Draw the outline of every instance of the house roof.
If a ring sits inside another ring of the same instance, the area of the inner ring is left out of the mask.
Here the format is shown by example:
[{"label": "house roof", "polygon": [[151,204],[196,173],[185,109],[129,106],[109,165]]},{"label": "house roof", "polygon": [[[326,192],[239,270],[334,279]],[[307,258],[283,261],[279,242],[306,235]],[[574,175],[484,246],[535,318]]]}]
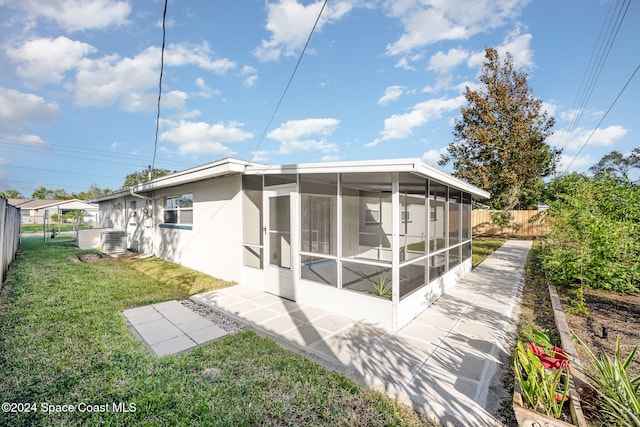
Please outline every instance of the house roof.
[{"label": "house roof", "polygon": [[80,209],[97,208],[97,205],[77,199],[62,200],[42,199],[26,200],[28,199],[9,199],[9,204],[22,209],[43,209],[58,206],[65,209]]},{"label": "house roof", "polygon": [[387,172],[407,172],[438,181],[444,184],[463,190],[478,198],[489,198],[490,194],[483,190],[433,167],[425,164],[419,159],[399,159],[364,161],[313,163],[282,165],[267,165],[254,163],[231,158],[227,158],[165,176],[130,187],[121,189],[90,200],[96,202],[111,200],[128,194],[139,195],[150,191],[232,174],[259,175],[324,173],[364,173]]}]

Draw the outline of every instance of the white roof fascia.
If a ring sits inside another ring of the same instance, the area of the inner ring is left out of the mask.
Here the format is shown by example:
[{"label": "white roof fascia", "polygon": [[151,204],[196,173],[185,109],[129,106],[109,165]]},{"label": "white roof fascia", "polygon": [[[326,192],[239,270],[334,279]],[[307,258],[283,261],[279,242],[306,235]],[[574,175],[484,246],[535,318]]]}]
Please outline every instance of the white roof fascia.
[{"label": "white roof fascia", "polygon": [[134,192],[145,192],[163,188],[175,186],[231,174],[239,174],[243,173],[248,162],[230,158],[181,171],[146,182],[131,187]]},{"label": "white roof fascia", "polygon": [[110,200],[129,195],[131,191],[138,193],[142,193],[169,187],[181,185],[189,183],[231,174],[242,174],[249,162],[231,158],[225,159],[192,168],[181,171],[129,187],[117,190],[108,194],[94,198],[93,201],[97,202]]},{"label": "white roof fascia", "polygon": [[454,187],[469,193],[475,196],[487,199],[491,197],[490,193],[453,176],[433,167],[420,162],[417,165],[417,172],[429,178],[433,179],[449,186]]},{"label": "white roof fascia", "polygon": [[419,159],[403,159],[341,162],[300,164],[271,166],[248,166],[245,175],[262,175],[308,173],[364,173],[387,172],[408,172],[417,173],[425,177],[459,189],[481,198],[490,198],[490,193],[431,166],[425,164]]}]

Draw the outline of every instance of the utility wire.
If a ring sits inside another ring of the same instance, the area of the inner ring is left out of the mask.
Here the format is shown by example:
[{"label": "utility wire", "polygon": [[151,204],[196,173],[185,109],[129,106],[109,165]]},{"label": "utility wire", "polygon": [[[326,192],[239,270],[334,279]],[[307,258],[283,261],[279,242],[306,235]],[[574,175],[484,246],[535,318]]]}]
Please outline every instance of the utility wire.
[{"label": "utility wire", "polygon": [[[595,46],[582,79],[580,87],[572,108],[576,113],[567,127],[563,138],[560,144],[561,149],[564,149],[582,117],[583,114],[598,81],[606,61],[617,36],[620,28],[630,6],[631,0],[621,0],[616,6],[612,3],[603,24]],[[618,4],[620,4],[620,8],[615,17]]]},{"label": "utility wire", "polygon": [[636,68],[614,100],[605,113],[597,125],[589,136],[582,145],[580,149],[572,159],[563,172],[566,173],[569,168],[588,143],[600,126],[606,117],[618,100],[636,74],[640,68],[640,63]]},{"label": "utility wire", "polygon": [[159,86],[157,106],[156,127],[155,132],[155,136],[153,158],[151,166],[151,170],[149,172],[151,178],[153,170],[155,167],[156,158],[158,141],[159,125],[160,117],[161,97],[162,91],[162,83],[164,63],[164,56],[166,33],[166,20],[167,8],[168,0],[165,0],[164,4],[164,8],[162,22],[162,36],[161,57],[161,61],[159,81]]},{"label": "utility wire", "polygon": [[272,115],[260,137],[256,146],[254,149],[252,157],[249,163],[253,161],[257,151],[264,139],[278,111],[289,88],[292,82],[314,32],[324,10],[328,0],[325,0],[323,3],[315,22],[300,54],[299,57],[286,86],[274,110]]}]

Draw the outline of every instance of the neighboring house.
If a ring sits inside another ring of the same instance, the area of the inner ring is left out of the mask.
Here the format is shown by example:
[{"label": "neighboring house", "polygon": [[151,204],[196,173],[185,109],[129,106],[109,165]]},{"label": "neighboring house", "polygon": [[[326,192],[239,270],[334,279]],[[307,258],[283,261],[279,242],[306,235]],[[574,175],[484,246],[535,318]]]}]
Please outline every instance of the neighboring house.
[{"label": "neighboring house", "polygon": [[92,199],[99,204],[101,226],[125,233],[128,247],[225,279],[352,318],[365,319],[392,330],[401,328],[438,298],[471,269],[471,198],[489,198],[488,193],[414,159],[267,166],[233,159],[225,159],[156,179]]},{"label": "neighboring house", "polygon": [[47,200],[37,199],[33,200],[19,199],[9,199],[9,204],[21,208],[22,224],[43,224],[45,215],[51,220],[51,215],[56,215],[61,216],[73,211],[83,211],[83,222],[97,222],[98,208],[98,204],[90,203],[78,199],[62,200]]}]

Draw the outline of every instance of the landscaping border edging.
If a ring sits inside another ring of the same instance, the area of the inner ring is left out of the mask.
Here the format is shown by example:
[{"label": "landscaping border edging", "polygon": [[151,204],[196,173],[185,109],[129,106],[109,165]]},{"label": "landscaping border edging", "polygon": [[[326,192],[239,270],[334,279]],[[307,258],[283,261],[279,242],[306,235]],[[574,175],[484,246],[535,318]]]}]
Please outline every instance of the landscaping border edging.
[{"label": "landscaping border edging", "polygon": [[575,424],[579,427],[588,427],[581,408],[580,397],[577,391],[577,387],[587,382],[583,367],[580,362],[575,345],[571,337],[571,333],[562,308],[560,298],[554,285],[549,285],[549,292],[556,326],[560,335],[562,349],[569,354],[571,361],[569,368],[570,375],[569,384],[570,406],[572,418]]}]

